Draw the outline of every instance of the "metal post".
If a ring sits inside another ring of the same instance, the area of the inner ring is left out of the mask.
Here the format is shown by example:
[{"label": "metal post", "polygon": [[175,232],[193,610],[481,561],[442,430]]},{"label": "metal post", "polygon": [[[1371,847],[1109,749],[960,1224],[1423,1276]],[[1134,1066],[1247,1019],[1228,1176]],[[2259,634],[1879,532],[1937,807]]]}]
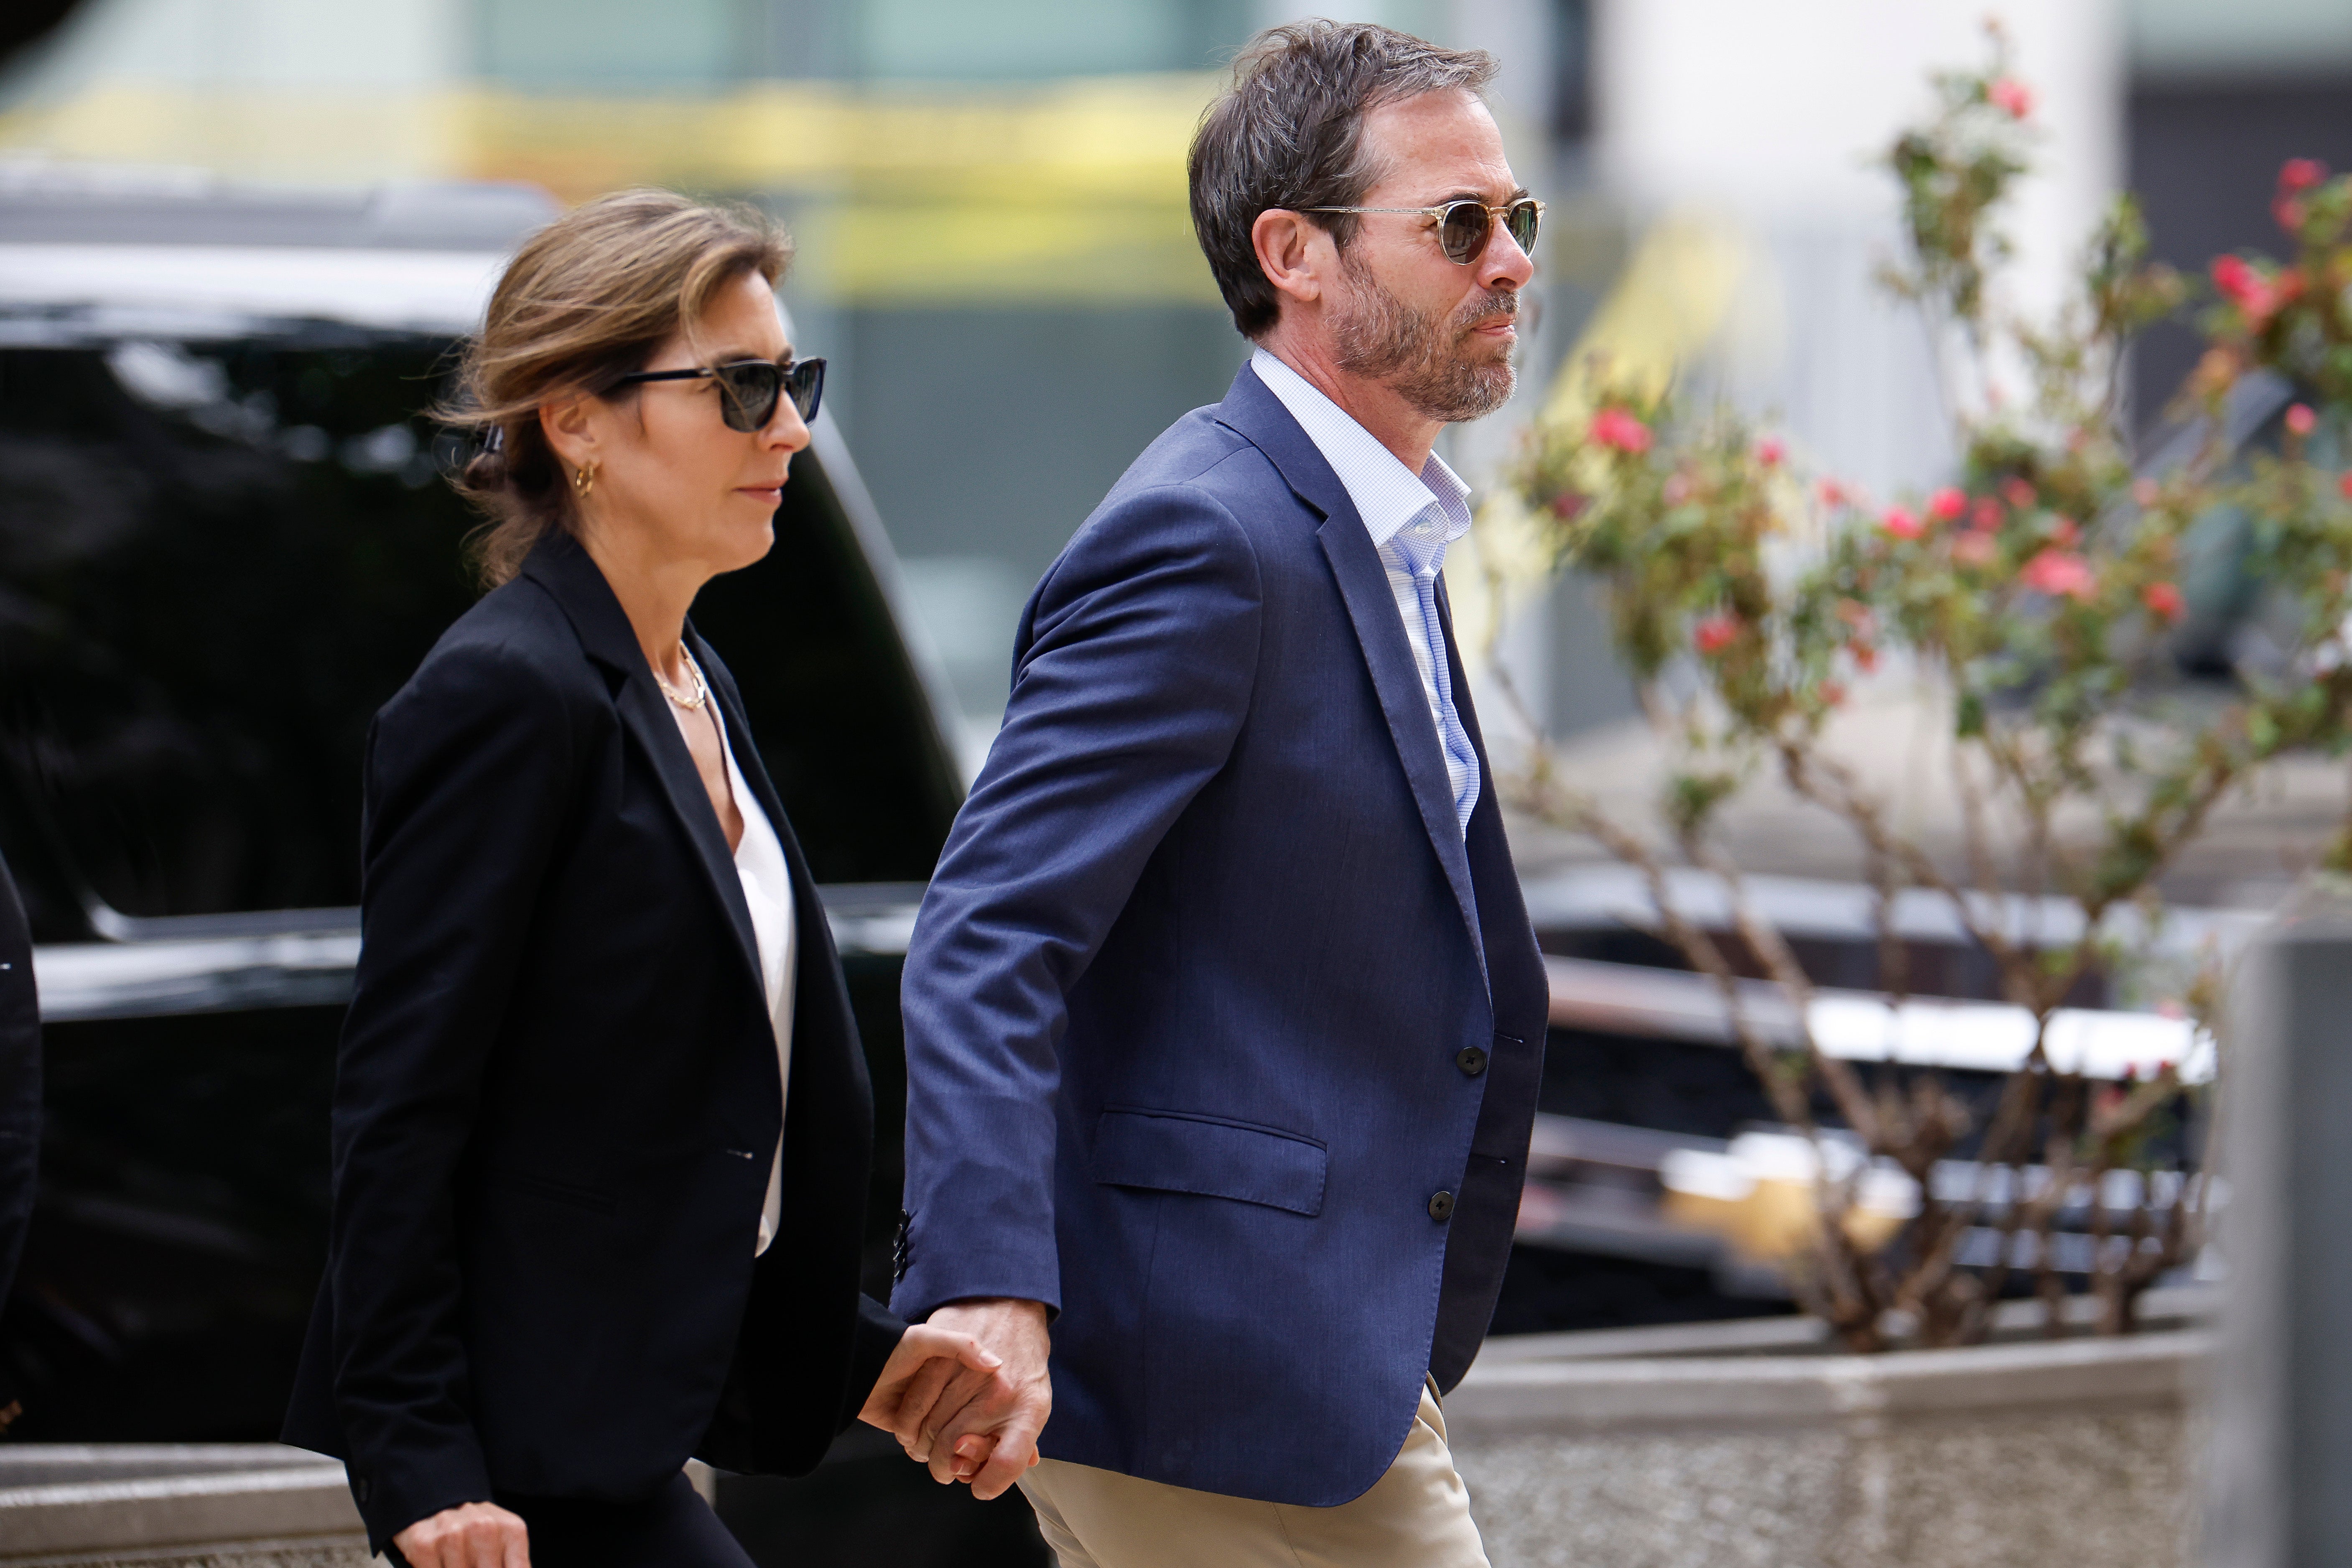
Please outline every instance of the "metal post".
[{"label": "metal post", "polygon": [[2221,1171],[2230,1194],[2220,1240],[2230,1279],[2216,1373],[2210,1455],[2205,1559],[2211,1568],[2334,1568],[2352,1561],[2352,891],[2336,888],[2305,893],[2245,954],[2231,990],[2230,1037],[2223,1050]]}]

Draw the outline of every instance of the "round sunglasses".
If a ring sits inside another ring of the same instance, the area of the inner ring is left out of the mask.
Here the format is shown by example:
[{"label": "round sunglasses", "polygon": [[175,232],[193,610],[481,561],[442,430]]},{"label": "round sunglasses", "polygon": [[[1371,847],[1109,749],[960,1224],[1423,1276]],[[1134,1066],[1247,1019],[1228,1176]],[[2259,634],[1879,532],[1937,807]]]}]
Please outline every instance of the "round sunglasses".
[{"label": "round sunglasses", "polygon": [[1495,218],[1500,215],[1508,233],[1523,253],[1532,256],[1545,205],[1533,198],[1524,197],[1496,206],[1464,199],[1425,208],[1389,208],[1357,206],[1331,206],[1299,209],[1309,213],[1345,214],[1381,213],[1428,216],[1436,220],[1439,245],[1449,259],[1460,264],[1473,264],[1488,245]]},{"label": "round sunglasses", "polygon": [[727,427],[748,434],[763,429],[774,416],[780,400],[787,395],[803,421],[814,420],[821,402],[826,362],[823,357],[779,362],[751,360],[707,367],[636,373],[617,378],[613,387],[655,382],[707,379],[717,381],[721,390],[720,410]]}]

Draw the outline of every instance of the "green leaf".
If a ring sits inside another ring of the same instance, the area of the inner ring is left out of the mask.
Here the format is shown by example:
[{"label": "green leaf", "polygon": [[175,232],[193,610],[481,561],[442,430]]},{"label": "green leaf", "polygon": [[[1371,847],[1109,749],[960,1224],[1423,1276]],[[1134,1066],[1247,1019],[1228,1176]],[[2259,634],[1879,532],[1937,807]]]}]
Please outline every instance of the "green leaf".
[{"label": "green leaf", "polygon": [[2256,706],[2249,711],[2246,722],[2249,742],[2258,755],[2267,755],[2276,749],[2280,737],[2280,728],[2266,706]]}]

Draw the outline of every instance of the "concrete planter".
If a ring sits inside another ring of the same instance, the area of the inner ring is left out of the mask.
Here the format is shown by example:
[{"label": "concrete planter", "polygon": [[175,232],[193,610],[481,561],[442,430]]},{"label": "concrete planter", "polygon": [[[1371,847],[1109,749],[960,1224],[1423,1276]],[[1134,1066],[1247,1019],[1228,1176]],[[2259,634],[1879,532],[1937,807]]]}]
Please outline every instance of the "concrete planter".
[{"label": "concrete planter", "polygon": [[2190,1489],[2189,1399],[2210,1353],[2209,1336],[2175,1320],[2133,1338],[2013,1341],[1968,1349],[1859,1356],[1824,1352],[1818,1324],[1791,1319],[1496,1340],[1445,1405],[1449,1433],[1496,1568],[1982,1568],[1989,1564],[2050,1563],[2074,1568],[2177,1568],[2185,1562]]},{"label": "concrete planter", "polygon": [[[1800,1318],[1496,1340],[1445,1404],[1450,1434],[1496,1568],[1967,1568],[2038,1562],[2080,1568],[2181,1568],[2190,1494],[2188,1405],[2209,1353],[2204,1331],[2179,1326],[2192,1303],[2151,1301],[2152,1331],[2126,1340],[2011,1341],[1968,1350],[1853,1356],[1824,1352],[1820,1325]],[[276,1445],[0,1447],[0,1568],[363,1568],[372,1561],[339,1464]]]},{"label": "concrete planter", "polygon": [[373,1560],[340,1463],[277,1445],[87,1446],[13,1445],[0,1447],[0,1564],[69,1568],[139,1564],[142,1568],[365,1568]]}]

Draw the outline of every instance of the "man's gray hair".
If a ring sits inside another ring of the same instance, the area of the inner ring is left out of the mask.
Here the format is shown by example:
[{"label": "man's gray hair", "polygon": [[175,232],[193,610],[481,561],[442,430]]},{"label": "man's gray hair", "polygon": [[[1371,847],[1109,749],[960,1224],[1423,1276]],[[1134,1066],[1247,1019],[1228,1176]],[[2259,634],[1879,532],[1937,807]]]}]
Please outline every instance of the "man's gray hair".
[{"label": "man's gray hair", "polygon": [[[1312,19],[1269,28],[1253,38],[1234,60],[1232,86],[1203,112],[1189,156],[1190,201],[1196,235],[1237,329],[1253,341],[1263,337],[1277,321],[1279,296],[1257,262],[1251,233],[1257,216],[1267,210],[1354,205],[1382,174],[1362,147],[1362,121],[1374,108],[1435,90],[1479,91],[1492,79],[1497,63],[1485,51],[1452,51],[1382,26]],[[1307,215],[1344,250],[1356,233],[1353,215]]]}]

